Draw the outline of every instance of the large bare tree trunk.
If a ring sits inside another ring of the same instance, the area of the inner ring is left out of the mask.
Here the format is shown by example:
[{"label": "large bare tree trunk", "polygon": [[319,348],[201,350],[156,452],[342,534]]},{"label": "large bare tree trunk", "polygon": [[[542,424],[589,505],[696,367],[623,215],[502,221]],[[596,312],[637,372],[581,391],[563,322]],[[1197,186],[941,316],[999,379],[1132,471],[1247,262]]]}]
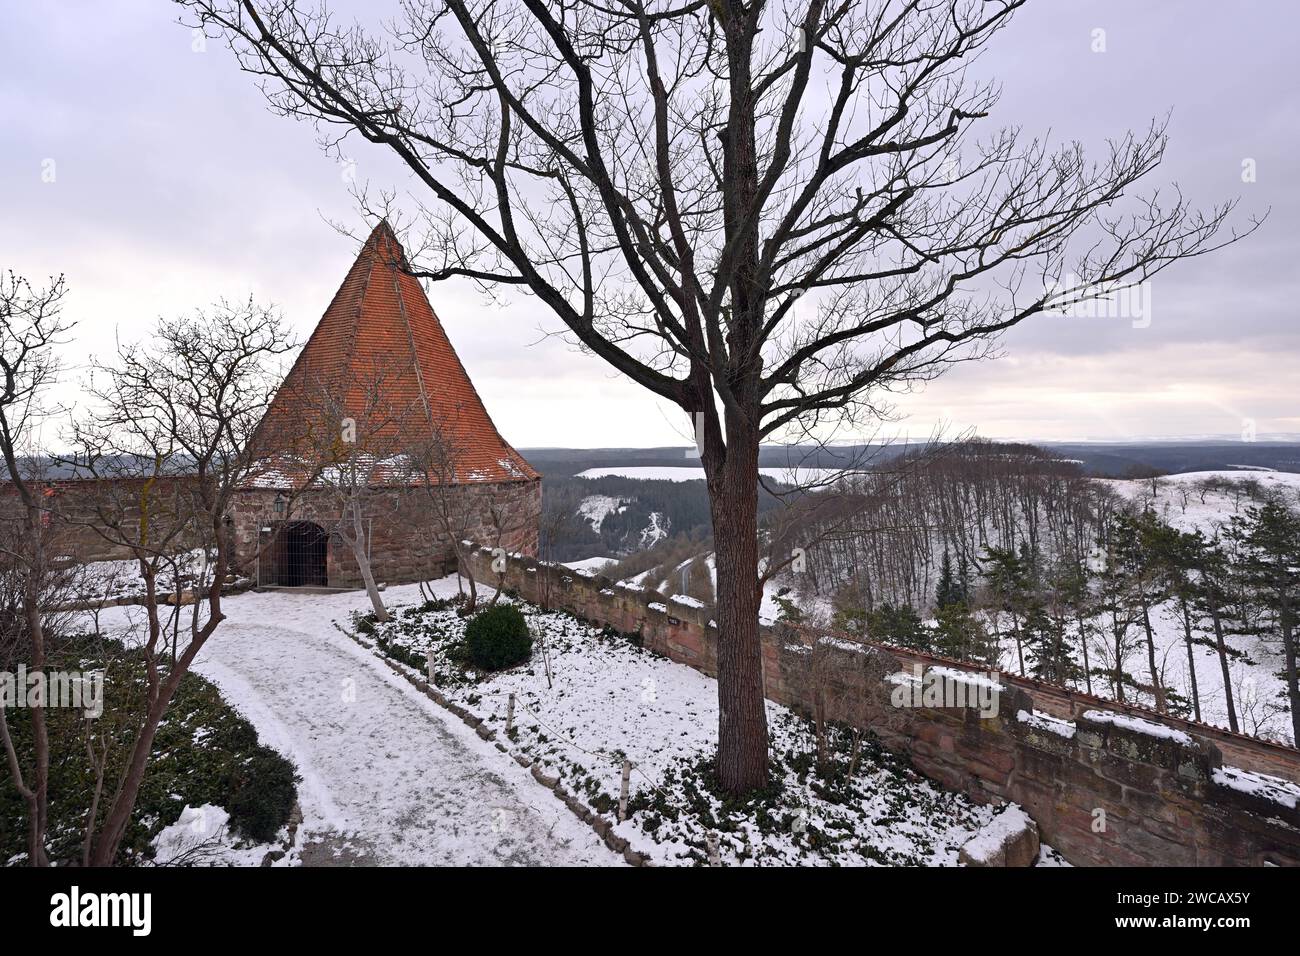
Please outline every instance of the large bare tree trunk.
[{"label": "large bare tree trunk", "polygon": [[708,481],[717,568],[717,591],[719,726],[718,772],[722,786],[731,793],[741,793],[767,785],[767,728],[763,688],[761,644],[759,634],[760,589],[758,567],[757,492],[758,488],[757,443],[732,442],[721,465],[709,469]]}]

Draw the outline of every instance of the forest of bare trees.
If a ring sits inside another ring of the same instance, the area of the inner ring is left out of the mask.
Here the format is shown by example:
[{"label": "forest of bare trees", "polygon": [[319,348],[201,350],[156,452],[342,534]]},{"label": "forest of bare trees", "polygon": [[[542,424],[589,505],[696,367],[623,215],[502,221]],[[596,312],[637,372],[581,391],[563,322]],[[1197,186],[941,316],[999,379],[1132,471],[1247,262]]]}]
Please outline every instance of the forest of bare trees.
[{"label": "forest of bare trees", "polygon": [[863,607],[870,609],[881,602],[926,607],[937,585],[942,554],[975,573],[990,547],[1018,551],[1023,545],[1040,554],[1088,557],[1117,502],[1105,486],[1085,476],[1078,465],[1029,446],[973,441],[946,446],[941,452],[912,459],[906,456],[877,471],[857,474],[828,494],[836,504],[796,505],[812,515],[808,523],[797,523],[785,532],[793,540],[816,542],[805,549],[807,585],[814,593],[830,593],[845,588],[854,588]]}]

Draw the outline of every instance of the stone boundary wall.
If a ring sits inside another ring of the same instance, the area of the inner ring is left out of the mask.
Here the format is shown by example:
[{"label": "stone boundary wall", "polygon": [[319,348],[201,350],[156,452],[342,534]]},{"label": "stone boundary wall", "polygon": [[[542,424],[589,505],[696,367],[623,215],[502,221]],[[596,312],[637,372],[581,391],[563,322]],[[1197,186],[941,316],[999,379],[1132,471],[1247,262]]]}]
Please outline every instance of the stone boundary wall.
[{"label": "stone boundary wall", "polygon": [[[889,747],[908,754],[919,771],[982,802],[1016,802],[1036,821],[1043,839],[1077,865],[1300,865],[1300,752],[1275,744],[1031,680],[1001,674],[997,714],[983,717],[977,707],[892,706],[895,689],[918,671],[926,682],[936,670],[946,691],[979,683],[972,664],[859,640],[831,639],[820,650],[839,659],[832,683],[812,679],[809,649],[791,633],[765,627],[762,651],[766,697],[808,714],[815,693],[821,694],[829,716],[873,729]],[[618,584],[600,575],[542,563],[519,554],[501,555],[481,546],[472,557],[479,581],[516,590],[524,598],[639,637],[646,648],[711,675],[717,674],[717,633],[710,610],[694,601]]]},{"label": "stone boundary wall", "polygon": [[[33,483],[41,493],[46,514],[46,523],[53,530],[46,547],[52,556],[83,562],[122,560],[131,557],[128,549],[116,546],[96,529],[101,526],[99,510],[121,515],[125,522],[138,521],[140,499],[148,484],[152,507],[163,513],[188,495],[189,479],[182,477],[165,477],[149,482],[144,479],[123,477],[103,480],[78,478],[44,479]],[[16,528],[21,516],[21,501],[13,482],[0,480],[0,522],[10,523]]]}]

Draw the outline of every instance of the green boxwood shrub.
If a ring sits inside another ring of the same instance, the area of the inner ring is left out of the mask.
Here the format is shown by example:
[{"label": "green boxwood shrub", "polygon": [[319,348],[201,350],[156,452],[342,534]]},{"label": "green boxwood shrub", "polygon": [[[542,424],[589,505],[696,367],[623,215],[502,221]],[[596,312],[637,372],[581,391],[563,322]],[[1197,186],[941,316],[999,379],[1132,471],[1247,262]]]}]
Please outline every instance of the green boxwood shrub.
[{"label": "green boxwood shrub", "polygon": [[276,751],[259,744],[245,767],[243,779],[238,782],[228,808],[232,828],[239,833],[263,843],[271,841],[288,820],[296,794],[296,773],[294,765]]},{"label": "green boxwood shrub", "polygon": [[526,662],[531,655],[532,637],[523,614],[514,605],[498,604],[482,611],[467,623],[465,633],[465,650],[468,661],[481,670],[494,671],[511,667]]}]

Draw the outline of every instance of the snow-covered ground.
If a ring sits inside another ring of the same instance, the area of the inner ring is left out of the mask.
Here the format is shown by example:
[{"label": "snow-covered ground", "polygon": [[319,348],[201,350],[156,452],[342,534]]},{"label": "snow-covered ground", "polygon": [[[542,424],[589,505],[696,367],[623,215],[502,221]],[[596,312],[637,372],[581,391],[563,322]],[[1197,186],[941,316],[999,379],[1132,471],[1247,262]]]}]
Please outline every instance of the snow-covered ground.
[{"label": "snow-covered ground", "polygon": [[649,515],[650,524],[640,532],[640,542],[643,549],[651,548],[661,540],[668,536],[668,531],[665,514],[655,511]]},{"label": "snow-covered ground", "polygon": [[609,557],[596,556],[588,558],[569,562],[564,562],[564,566],[576,571],[589,572],[599,572],[611,565],[617,563],[618,559]]},{"label": "snow-covered ground", "polygon": [[1155,495],[1152,480],[1102,480],[1125,499],[1134,502],[1140,507],[1150,505],[1164,521],[1184,531],[1202,530],[1209,536],[1228,522],[1234,514],[1241,513],[1253,502],[1245,488],[1253,481],[1263,493],[1278,493],[1294,507],[1300,505],[1300,474],[1268,471],[1231,470],[1195,472],[1155,478]]},{"label": "snow-covered ground", "polygon": [[[154,864],[161,866],[260,866],[269,852],[284,849],[279,843],[251,845],[235,836],[229,824],[229,813],[222,807],[205,804],[198,807],[186,806],[176,821],[159,832],[152,841],[155,853]],[[299,848],[295,848],[270,865],[275,866],[291,865],[299,861]],[[282,831],[281,838],[287,840],[287,831]]]},{"label": "snow-covered ground", "polygon": [[[779,705],[767,703],[775,771],[784,786],[775,803],[741,811],[726,808],[702,783],[702,771],[717,744],[717,682],[691,668],[649,653],[627,640],[566,615],[521,605],[537,641],[529,664],[495,674],[467,673],[455,654],[465,625],[453,609],[410,609],[375,632],[399,657],[420,664],[432,649],[436,661],[435,682],[442,694],[483,719],[512,750],[532,758],[600,813],[612,818],[620,792],[624,757],[632,762],[630,815],[614,831],[661,866],[701,864],[708,858],[711,839],[723,864],[956,865],[959,848],[993,817],[994,810],[935,786],[886,754],[865,755],[836,800],[824,796],[838,786],[826,786],[808,772],[815,743],[805,721]],[[512,693],[516,697],[512,733],[504,731]]]},{"label": "snow-covered ground", "polygon": [[[98,600],[109,601],[143,594],[145,587],[139,571],[139,562],[133,559],[89,562],[81,566],[76,585],[79,597],[86,600]],[[200,551],[193,551],[178,557],[179,576],[184,587],[198,579],[202,579],[205,571]],[[176,590],[176,583],[168,569],[159,574],[157,585],[162,592],[170,592]]]},{"label": "snow-covered ground", "polygon": [[[611,865],[622,861],[521,767],[418,692],[333,625],[369,607],[364,593],[300,594],[281,592],[229,596],[224,603],[228,616],[196,662],[196,671],[216,683],[226,699],[254,724],[262,740],[294,761],[302,778],[298,791],[304,819],[298,838],[303,862],[429,865]],[[390,587],[385,597],[394,604],[418,602],[417,586]],[[100,619],[109,629],[140,608],[114,608]],[[454,577],[438,584],[447,594],[456,593]]]},{"label": "snow-covered ground", "polygon": [[589,495],[580,502],[577,511],[578,515],[590,523],[593,532],[599,533],[604,520],[610,513],[619,513],[625,509],[625,499],[617,496],[599,495]]}]

